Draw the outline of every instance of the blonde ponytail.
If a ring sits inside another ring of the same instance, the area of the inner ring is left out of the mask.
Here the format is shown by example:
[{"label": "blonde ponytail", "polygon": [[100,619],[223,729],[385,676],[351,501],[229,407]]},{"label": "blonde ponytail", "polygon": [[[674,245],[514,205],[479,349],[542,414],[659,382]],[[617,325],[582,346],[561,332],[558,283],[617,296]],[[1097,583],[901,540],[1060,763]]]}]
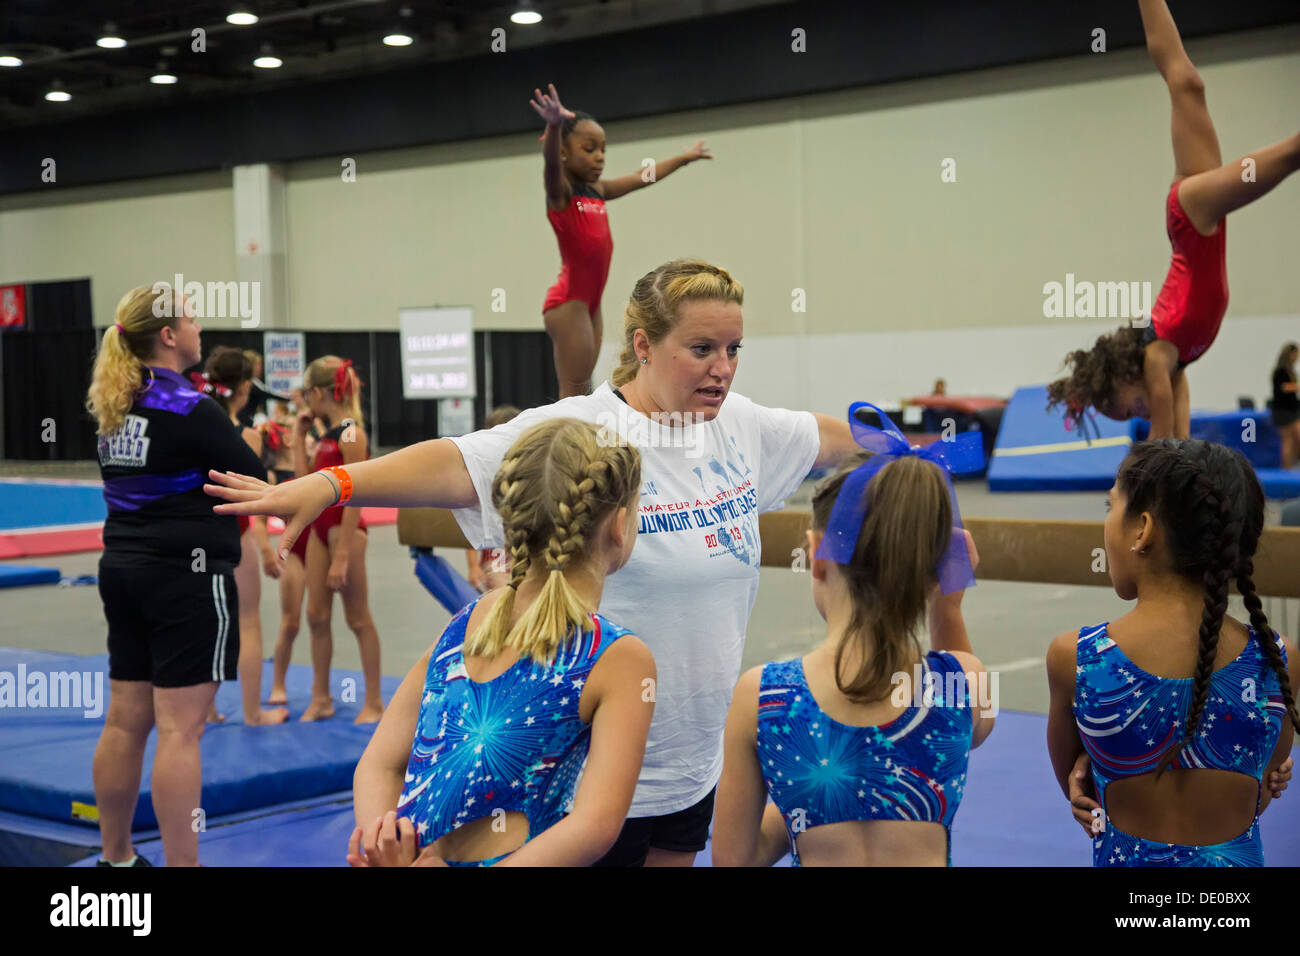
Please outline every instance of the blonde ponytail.
[{"label": "blonde ponytail", "polygon": [[106,329],[95,358],[91,384],[87,395],[86,408],[97,421],[97,434],[108,435],[120,428],[144,383],[145,365],[152,358],[158,331],[164,327],[176,328],[176,319],[169,317],[180,312],[171,307],[172,291],[166,283],[134,288],[121,297],[116,309],[115,324]]}]

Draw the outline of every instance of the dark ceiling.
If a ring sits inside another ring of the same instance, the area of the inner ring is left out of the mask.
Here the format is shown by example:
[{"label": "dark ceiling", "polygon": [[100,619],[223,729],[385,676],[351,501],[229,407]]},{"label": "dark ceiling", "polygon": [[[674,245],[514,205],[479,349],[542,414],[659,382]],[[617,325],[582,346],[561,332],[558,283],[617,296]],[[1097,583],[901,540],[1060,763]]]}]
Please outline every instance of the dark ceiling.
[{"label": "dark ceiling", "polygon": [[[0,0],[0,54],[21,57],[22,67],[0,69],[0,128],[60,122],[74,117],[280,88],[303,82],[377,72],[487,53],[494,28],[505,27],[508,46],[513,49],[621,32],[659,24],[769,5],[778,0],[541,0],[523,5],[544,15],[541,23],[529,26],[512,24],[509,16],[521,6],[519,0],[243,0],[139,0],[130,3],[95,0]],[[95,44],[110,22],[128,45],[120,49],[102,49]],[[225,16],[241,7],[260,16],[252,26],[230,26]],[[252,66],[266,43],[284,66],[268,70]],[[385,46],[382,36],[399,30],[415,39],[405,48]],[[56,81],[73,97],[66,103],[47,102],[43,97]],[[156,71],[174,74],[178,84],[158,87],[148,80]],[[203,28],[206,52],[192,50],[194,29]]]}]

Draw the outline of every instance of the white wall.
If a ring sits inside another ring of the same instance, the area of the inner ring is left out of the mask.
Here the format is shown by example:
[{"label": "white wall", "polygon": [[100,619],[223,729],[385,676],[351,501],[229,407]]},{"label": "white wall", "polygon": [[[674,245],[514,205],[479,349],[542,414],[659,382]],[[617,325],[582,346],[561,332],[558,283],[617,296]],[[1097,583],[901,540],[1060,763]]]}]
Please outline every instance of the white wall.
[{"label": "white wall", "polygon": [[[1057,375],[1064,354],[1119,322],[1043,318],[1043,285],[1071,274],[1093,281],[1149,281],[1158,290],[1169,261],[1162,209],[1172,167],[1167,94],[1141,50],[607,125],[610,172],[636,170],[644,156],[666,157],[705,136],[717,157],[610,205],[615,251],[604,303],[607,348],[597,371],[609,369],[620,332],[623,299],[641,274],[676,255],[700,255],[730,269],[746,285],[746,342],[737,387],[761,401],[837,411],[856,398],[895,398],[926,391],[937,374],[947,377],[951,391],[1001,394]],[[481,329],[540,329],[540,303],[560,264],[542,202],[539,145],[532,133],[472,142],[356,155],[357,182],[340,180],[341,157],[287,165],[289,325],[299,328],[394,328],[399,307],[470,304]],[[236,278],[229,174],[212,174],[0,199],[0,282],[91,276],[97,325],[109,323],[117,296],[133,285],[173,275],[220,281]],[[1232,296],[1220,342],[1191,371],[1194,405],[1233,406],[1237,393],[1261,394],[1281,340],[1300,339],[1300,175],[1230,220],[1228,264]],[[1297,132],[1300,29],[1290,28],[1189,44],[1207,85],[1226,160]],[[956,159],[957,182],[941,182],[940,162]],[[794,288],[806,292],[807,312],[791,311]],[[494,289],[506,290],[506,311],[492,312]]]}]

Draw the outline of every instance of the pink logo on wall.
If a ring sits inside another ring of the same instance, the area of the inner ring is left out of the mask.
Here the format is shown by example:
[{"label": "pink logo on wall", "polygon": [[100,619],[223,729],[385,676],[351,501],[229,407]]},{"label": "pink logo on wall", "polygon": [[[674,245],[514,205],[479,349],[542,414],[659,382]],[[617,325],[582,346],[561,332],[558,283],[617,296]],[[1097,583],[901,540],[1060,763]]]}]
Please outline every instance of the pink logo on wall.
[{"label": "pink logo on wall", "polygon": [[20,284],[10,286],[0,286],[0,327],[20,327],[25,325],[25,287]]}]

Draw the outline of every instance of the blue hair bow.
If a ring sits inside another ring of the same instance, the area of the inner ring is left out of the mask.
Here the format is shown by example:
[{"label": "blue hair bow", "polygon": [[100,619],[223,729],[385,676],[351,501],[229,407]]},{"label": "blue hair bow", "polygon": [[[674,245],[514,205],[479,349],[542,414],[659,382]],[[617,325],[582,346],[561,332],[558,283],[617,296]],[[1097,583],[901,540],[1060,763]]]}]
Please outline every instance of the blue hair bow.
[{"label": "blue hair bow", "polygon": [[[876,453],[846,477],[837,495],[825,533],[815,557],[843,564],[851,563],[868,509],[866,490],[869,480],[888,463],[906,455],[914,455],[940,466],[947,477],[954,525],[950,543],[937,568],[937,574],[943,594],[968,588],[975,583],[951,474],[977,471],[984,466],[983,440],[980,433],[974,431],[957,434],[952,440],[942,439],[924,448],[912,446],[883,411],[867,402],[854,402],[849,409],[849,425],[857,445]],[[874,410],[884,428],[866,425],[858,420],[857,412],[864,408]]]}]

